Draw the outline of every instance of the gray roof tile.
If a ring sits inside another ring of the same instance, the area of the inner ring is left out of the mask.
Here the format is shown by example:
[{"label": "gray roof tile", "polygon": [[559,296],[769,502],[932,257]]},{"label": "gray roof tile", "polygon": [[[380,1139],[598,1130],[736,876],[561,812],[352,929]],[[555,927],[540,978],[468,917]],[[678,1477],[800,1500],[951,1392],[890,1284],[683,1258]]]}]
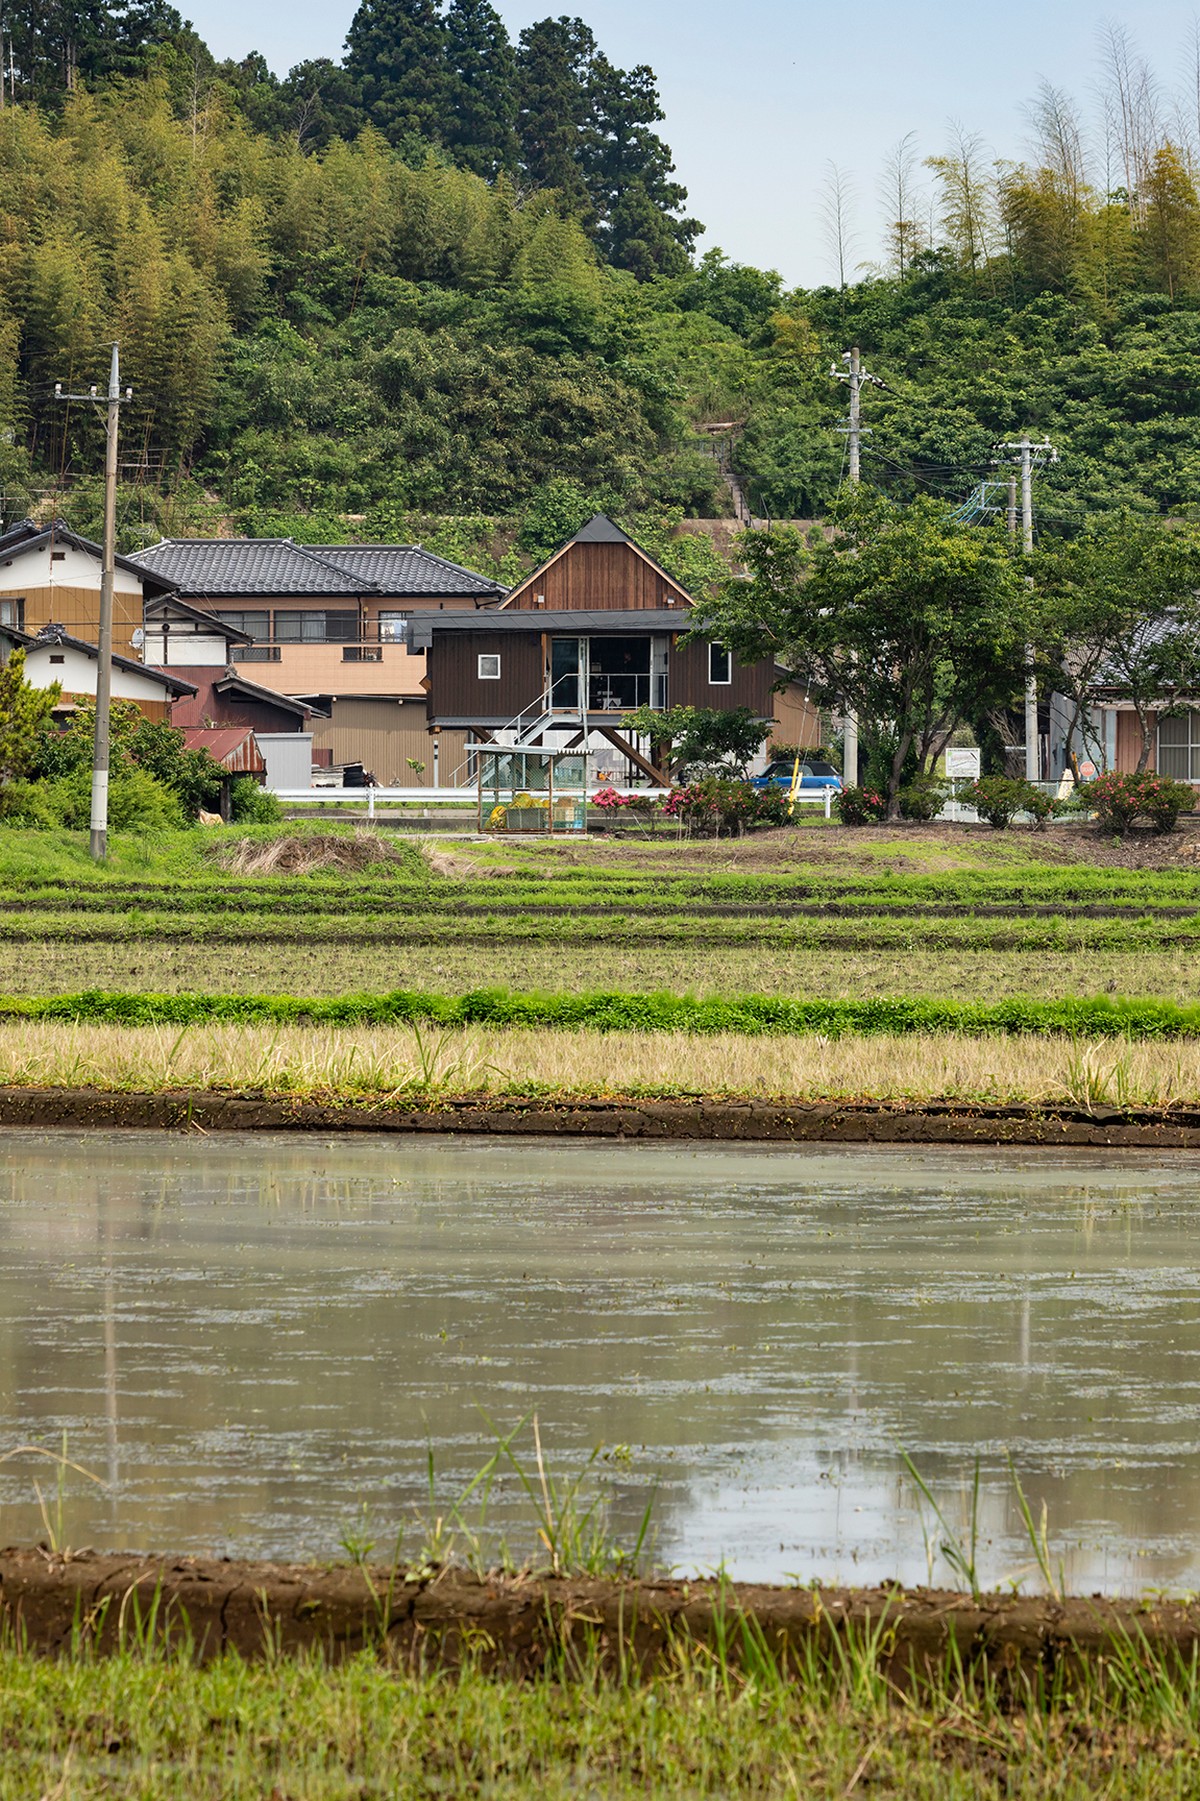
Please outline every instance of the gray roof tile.
[{"label": "gray roof tile", "polygon": [[499,597],[505,590],[490,579],[410,545],[301,546],[289,539],[165,540],[136,554],[136,564],[172,581],[184,595],[211,600],[250,596],[314,595],[351,597],[364,594],[401,598],[409,594]]}]

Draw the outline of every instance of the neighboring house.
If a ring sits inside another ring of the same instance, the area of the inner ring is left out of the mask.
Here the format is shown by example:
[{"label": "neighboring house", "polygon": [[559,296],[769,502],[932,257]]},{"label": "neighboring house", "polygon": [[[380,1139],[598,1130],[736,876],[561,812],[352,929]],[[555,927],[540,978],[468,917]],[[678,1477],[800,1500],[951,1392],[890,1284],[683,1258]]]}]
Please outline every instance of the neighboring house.
[{"label": "neighboring house", "polygon": [[[508,743],[567,745],[600,740],[652,781],[667,779],[653,745],[635,744],[621,726],[624,713],[646,704],[658,710],[677,705],[727,709],[745,706],[774,724],[776,667],[769,657],[744,666],[717,642],[686,642],[693,602],[677,581],[610,519],[598,514],[486,616],[435,611],[413,617],[409,650],[427,653],[430,727]],[[789,722],[793,732],[811,712],[793,694]]]},{"label": "neighboring house", "polygon": [[[426,764],[431,781],[435,756],[427,719],[423,656],[409,655],[410,622],[434,612],[494,607],[503,599],[505,588],[486,577],[410,545],[301,546],[288,539],[165,540],[136,555],[136,565],[176,591],[179,599],[228,626],[237,637],[227,661],[241,673],[250,665],[272,689],[309,704],[314,710],[314,756],[338,765],[361,761],[387,784],[410,784],[409,758]],[[461,760],[465,733],[450,733],[440,748],[442,773]]]},{"label": "neighboring house", "polygon": [[[59,681],[63,691],[59,712],[71,711],[81,698],[95,698],[99,655],[97,646],[69,635],[58,625],[48,626],[35,636],[22,635],[26,652],[25,679],[32,687],[44,689]],[[133,702],[149,719],[169,721],[173,704],[181,698],[195,695],[193,684],[170,673],[145,666],[122,655],[112,655],[111,693],[113,700]],[[10,640],[19,635],[6,628]]]},{"label": "neighboring house", "polygon": [[[71,531],[59,520],[43,527],[27,519],[0,535],[0,625],[35,634],[44,626],[59,624],[72,639],[95,643],[99,633],[99,607],[102,558],[101,547]],[[144,606],[171,589],[174,584],[124,557],[115,558],[112,647],[118,653],[133,658],[140,648]]]}]

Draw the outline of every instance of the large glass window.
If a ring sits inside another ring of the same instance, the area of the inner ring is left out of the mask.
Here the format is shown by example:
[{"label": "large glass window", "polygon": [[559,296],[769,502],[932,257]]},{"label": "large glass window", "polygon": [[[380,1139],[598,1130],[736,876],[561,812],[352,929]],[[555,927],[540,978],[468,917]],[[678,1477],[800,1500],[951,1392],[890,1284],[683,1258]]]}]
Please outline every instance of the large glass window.
[{"label": "large glass window", "polygon": [[1190,711],[1166,717],[1160,721],[1158,733],[1158,769],[1161,774],[1183,781],[1200,781],[1200,712]]},{"label": "large glass window", "polygon": [[732,681],[731,655],[728,649],[719,643],[709,642],[709,685],[730,685]]},{"label": "large glass window", "polygon": [[237,631],[245,632],[256,640],[265,640],[270,638],[270,613],[265,609],[258,610],[226,610],[216,611],[214,616]]},{"label": "large glass window", "polygon": [[11,597],[0,600],[0,625],[20,630],[24,628],[24,618],[25,602],[24,598]]},{"label": "large glass window", "polygon": [[397,611],[380,611],[378,618],[378,635],[381,642],[402,644],[408,640],[409,614]]},{"label": "large glass window", "polygon": [[318,609],[276,609],[274,615],[274,637],[279,643],[343,643],[355,640],[359,634],[357,613],[353,611]]}]

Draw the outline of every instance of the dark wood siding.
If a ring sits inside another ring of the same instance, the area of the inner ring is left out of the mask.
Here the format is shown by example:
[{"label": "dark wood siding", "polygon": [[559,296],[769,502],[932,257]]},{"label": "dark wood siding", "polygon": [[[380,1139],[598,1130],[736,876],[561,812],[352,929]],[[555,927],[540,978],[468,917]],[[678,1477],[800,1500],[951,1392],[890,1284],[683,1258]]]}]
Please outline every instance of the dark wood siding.
[{"label": "dark wood siding", "polygon": [[545,610],[636,610],[657,609],[666,605],[669,596],[678,601],[682,591],[657,571],[629,545],[618,543],[588,543],[572,545],[540,576],[515,597],[507,610],[539,610],[535,597],[542,594]]},{"label": "dark wood siding", "polygon": [[668,699],[670,704],[722,709],[748,706],[763,717],[771,717],[773,712],[772,688],[775,674],[774,662],[767,657],[750,666],[733,663],[731,683],[713,685],[709,680],[709,646],[704,641],[684,646],[672,646],[668,663]]},{"label": "dark wood siding", "polygon": [[[474,632],[435,633],[427,664],[432,718],[511,719],[537,699],[544,690],[544,664],[540,633],[532,629],[527,637],[524,633]],[[478,679],[478,657],[482,654],[499,654],[501,661],[500,681]]]}]

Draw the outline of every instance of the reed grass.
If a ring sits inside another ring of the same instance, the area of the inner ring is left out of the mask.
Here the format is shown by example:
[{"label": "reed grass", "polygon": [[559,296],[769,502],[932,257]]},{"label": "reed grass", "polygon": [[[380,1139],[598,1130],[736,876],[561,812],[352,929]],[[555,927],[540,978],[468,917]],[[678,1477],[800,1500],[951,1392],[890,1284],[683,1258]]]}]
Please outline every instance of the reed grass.
[{"label": "reed grass", "polygon": [[0,1085],[21,1087],[83,1087],[138,1092],[180,1088],[359,1101],[463,1093],[539,1093],[589,1096],[659,1094],[858,1099],[1143,1106],[1200,1101],[1200,1042],[1075,1041],[1059,1037],[978,1038],[949,1033],[827,1038],[645,1032],[618,1037],[598,1032],[475,1027],[436,1031],[408,1026],[370,1028],[270,1025],[123,1026],[20,1021],[0,1023]]}]

